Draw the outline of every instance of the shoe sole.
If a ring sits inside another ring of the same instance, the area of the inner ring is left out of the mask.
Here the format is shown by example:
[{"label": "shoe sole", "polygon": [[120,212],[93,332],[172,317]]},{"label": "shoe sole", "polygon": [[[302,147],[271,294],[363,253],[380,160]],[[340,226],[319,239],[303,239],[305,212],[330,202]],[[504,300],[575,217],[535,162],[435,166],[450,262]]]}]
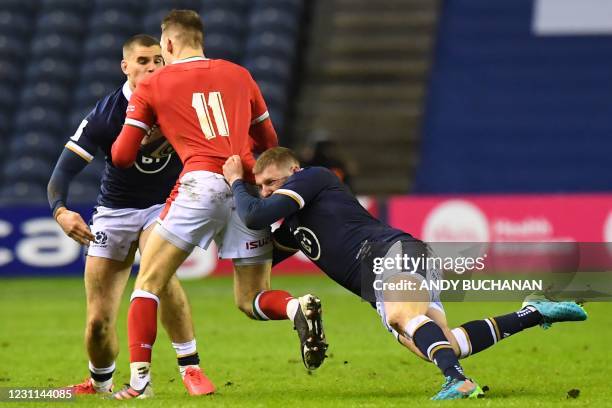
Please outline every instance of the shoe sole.
[{"label": "shoe sole", "polygon": [[144,399],[153,398],[154,396],[154,392],[151,384],[149,382],[145,387],[144,391],[139,395],[131,398],[116,398],[115,394],[116,394],[124,390],[122,390],[112,394],[108,395],[105,399],[115,400],[126,401],[124,400],[135,399]]},{"label": "shoe sole", "polygon": [[300,299],[300,305],[310,331],[309,336],[312,340],[308,341],[304,344],[304,358],[307,369],[312,370],[317,368],[322,364],[326,357],[325,353],[329,345],[325,342],[325,336],[322,321],[322,310],[321,301],[317,296],[309,295],[308,299],[303,303]]},{"label": "shoe sole", "polygon": [[475,386],[472,390],[464,392],[458,391],[453,398],[436,398],[440,394],[437,394],[429,400],[439,401],[446,400],[476,399],[485,398],[485,393],[479,385],[475,384]]},{"label": "shoe sole", "polygon": [[211,395],[215,393],[216,390],[213,385],[212,390],[208,389],[202,391],[192,388],[188,386],[184,382],[185,387],[187,391],[190,396],[210,395]]}]

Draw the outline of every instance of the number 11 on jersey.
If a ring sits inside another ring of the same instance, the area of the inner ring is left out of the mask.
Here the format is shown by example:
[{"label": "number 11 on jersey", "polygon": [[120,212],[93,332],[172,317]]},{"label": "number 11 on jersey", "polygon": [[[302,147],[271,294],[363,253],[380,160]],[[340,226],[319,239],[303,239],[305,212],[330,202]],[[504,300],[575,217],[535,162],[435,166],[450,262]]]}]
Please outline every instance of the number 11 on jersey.
[{"label": "number 11 on jersey", "polygon": [[[201,129],[206,139],[209,140],[214,139],[217,135],[227,137],[229,136],[229,129],[223,103],[221,92],[210,92],[207,99],[205,93],[193,93],[192,98],[192,106],[195,110],[200,124]],[[216,126],[217,134],[215,131],[215,124]],[[211,118],[210,111],[212,111],[212,116]]]}]

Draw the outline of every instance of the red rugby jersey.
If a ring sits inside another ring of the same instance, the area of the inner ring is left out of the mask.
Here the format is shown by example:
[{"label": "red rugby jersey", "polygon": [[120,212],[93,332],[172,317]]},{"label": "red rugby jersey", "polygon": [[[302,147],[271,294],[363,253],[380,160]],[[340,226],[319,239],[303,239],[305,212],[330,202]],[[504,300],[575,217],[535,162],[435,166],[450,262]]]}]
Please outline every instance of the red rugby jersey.
[{"label": "red rugby jersey", "polygon": [[[270,122],[267,108],[258,86],[245,68],[224,60],[207,59],[202,57],[194,57],[177,61],[155,72],[139,83],[128,104],[125,124],[138,127],[146,131],[156,123],[176,151],[184,165],[184,172],[206,170],[222,174],[222,167],[228,157],[235,154],[240,155],[245,169],[245,178],[252,180],[252,170],[254,159],[251,149],[255,147],[260,151],[277,145],[277,136]],[[125,126],[113,147],[113,161],[120,167],[133,161],[141,140],[126,135]]]}]

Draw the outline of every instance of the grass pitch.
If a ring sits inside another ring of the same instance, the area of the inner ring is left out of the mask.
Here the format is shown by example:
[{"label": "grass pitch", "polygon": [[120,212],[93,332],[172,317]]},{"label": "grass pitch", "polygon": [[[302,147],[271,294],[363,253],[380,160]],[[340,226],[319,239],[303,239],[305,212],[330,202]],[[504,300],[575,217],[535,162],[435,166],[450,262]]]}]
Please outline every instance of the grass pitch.
[{"label": "grass pitch", "polygon": [[[403,348],[384,330],[376,313],[371,307],[325,277],[273,277],[273,287],[287,289],[296,295],[311,292],[322,297],[327,338],[330,344],[329,357],[320,369],[310,374],[304,368],[301,361],[297,337],[289,322],[257,322],[246,319],[233,305],[230,278],[213,278],[184,283],[193,307],[198,346],[204,369],[219,389],[215,396],[196,398],[188,396],[177,372],[175,354],[165,333],[160,327],[153,358],[153,379],[156,396],[153,400],[119,402],[103,400],[96,396],[81,397],[71,403],[0,403],[4,406],[148,406],[154,407],[203,406],[419,406],[441,406],[428,400],[439,388],[442,378],[435,367],[418,359]],[[604,303],[593,303],[586,306],[590,316],[587,322],[557,324],[549,331],[534,328],[505,340],[486,351],[461,361],[467,373],[491,389],[485,399],[442,403],[446,405],[500,407],[554,406],[595,407],[612,406],[612,305]],[[87,376],[87,361],[82,340],[85,315],[84,291],[81,279],[15,279],[0,281],[0,387],[57,387],[80,381]],[[450,325],[517,310],[518,303],[448,303],[446,307]],[[126,325],[128,290],[125,295],[118,324],[122,349],[117,362],[116,386],[128,380]],[[580,390],[577,398],[568,397],[569,390]]]}]

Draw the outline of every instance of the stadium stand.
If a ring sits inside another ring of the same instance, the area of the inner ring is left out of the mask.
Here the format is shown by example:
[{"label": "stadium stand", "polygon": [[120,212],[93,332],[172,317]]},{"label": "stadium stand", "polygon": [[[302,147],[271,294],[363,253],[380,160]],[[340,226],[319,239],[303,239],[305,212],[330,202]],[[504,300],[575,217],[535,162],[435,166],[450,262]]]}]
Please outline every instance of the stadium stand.
[{"label": "stadium stand", "polygon": [[[299,38],[303,0],[98,0],[88,2],[77,0],[3,0],[0,10],[0,130],[5,137],[10,159],[0,166],[0,203],[43,203],[46,199],[45,188],[54,163],[66,141],[99,98],[122,84],[124,78],[119,65],[122,44],[130,35],[145,32],[159,37],[161,18],[173,8],[185,8],[200,11],[205,25],[205,52],[211,58],[222,58],[248,66],[260,85],[281,139],[285,127],[284,122],[296,59],[295,47]],[[71,202],[94,203],[97,193],[100,173],[104,165],[102,156],[97,158],[80,174],[71,188]]]},{"label": "stadium stand", "polygon": [[608,157],[612,147],[612,123],[609,119],[610,89],[609,73],[612,69],[612,36],[537,36],[533,30],[533,2],[529,0],[492,1],[484,0],[458,0],[445,2],[440,20],[434,67],[432,72],[423,134],[421,164],[416,178],[415,191],[419,193],[503,193],[606,191],[612,184],[612,162]]},{"label": "stadium stand", "polygon": [[373,1],[369,0],[330,0],[316,2],[308,37],[310,43],[301,77],[308,85],[300,89],[293,134],[295,139],[312,145],[319,134],[324,133],[341,148],[344,153],[359,165],[358,173],[354,179],[354,190],[359,193],[368,194],[404,193],[409,190],[417,159],[419,127],[422,115],[422,105],[430,63],[430,52],[434,38],[439,0],[399,0]]}]

